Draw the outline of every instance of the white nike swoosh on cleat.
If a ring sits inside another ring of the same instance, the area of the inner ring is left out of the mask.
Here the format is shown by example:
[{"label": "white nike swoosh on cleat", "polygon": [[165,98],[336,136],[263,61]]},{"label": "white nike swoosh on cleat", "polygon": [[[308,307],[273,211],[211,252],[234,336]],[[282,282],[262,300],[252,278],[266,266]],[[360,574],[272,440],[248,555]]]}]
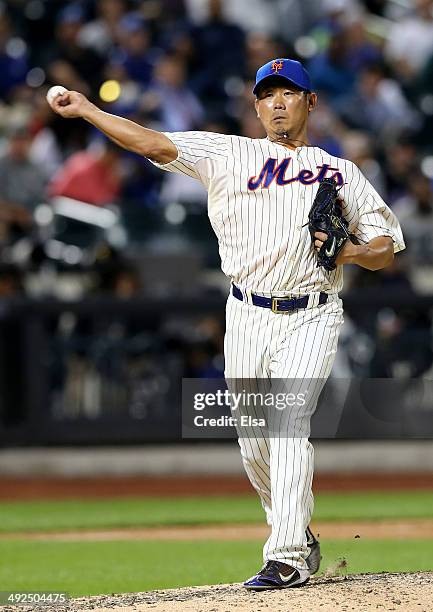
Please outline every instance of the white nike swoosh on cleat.
[{"label": "white nike swoosh on cleat", "polygon": [[288,582],[296,575],[297,571],[295,570],[288,576],[287,577],[283,575],[280,572],[279,575],[280,579],[284,582]]}]

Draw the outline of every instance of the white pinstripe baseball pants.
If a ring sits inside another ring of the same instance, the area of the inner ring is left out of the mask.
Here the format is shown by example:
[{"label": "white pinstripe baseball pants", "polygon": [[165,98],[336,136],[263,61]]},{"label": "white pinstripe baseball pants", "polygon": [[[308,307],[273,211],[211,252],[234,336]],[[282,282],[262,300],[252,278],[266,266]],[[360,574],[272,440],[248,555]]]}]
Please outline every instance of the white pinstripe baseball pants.
[{"label": "white pinstripe baseball pants", "polygon": [[264,561],[279,560],[298,568],[306,568],[305,560],[309,552],[304,532],[311,519],[313,508],[312,487],[314,452],[308,438],[310,431],[310,419],[316,408],[317,399],[330,372],[335,357],[340,328],[343,321],[341,300],[335,295],[324,305],[282,314],[238,300],[230,294],[226,307],[225,374],[229,386],[239,387],[241,379],[267,379],[276,384],[280,392],[285,380],[292,391],[295,384],[300,390],[308,387],[307,400],[303,406],[274,412],[277,426],[256,429],[256,434],[243,435],[238,427],[239,442],[243,463],[250,481],[260,497],[271,532],[263,550]]}]

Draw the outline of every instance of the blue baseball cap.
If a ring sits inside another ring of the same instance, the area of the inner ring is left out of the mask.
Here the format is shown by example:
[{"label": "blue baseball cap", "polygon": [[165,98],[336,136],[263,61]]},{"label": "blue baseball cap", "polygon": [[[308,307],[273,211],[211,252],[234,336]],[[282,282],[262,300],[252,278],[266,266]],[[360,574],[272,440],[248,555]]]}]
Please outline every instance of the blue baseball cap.
[{"label": "blue baseball cap", "polygon": [[256,94],[259,86],[267,79],[271,77],[278,77],[286,80],[300,88],[309,92],[312,91],[312,86],[309,74],[299,61],[284,58],[272,60],[258,69],[256,76],[256,80],[253,93]]}]

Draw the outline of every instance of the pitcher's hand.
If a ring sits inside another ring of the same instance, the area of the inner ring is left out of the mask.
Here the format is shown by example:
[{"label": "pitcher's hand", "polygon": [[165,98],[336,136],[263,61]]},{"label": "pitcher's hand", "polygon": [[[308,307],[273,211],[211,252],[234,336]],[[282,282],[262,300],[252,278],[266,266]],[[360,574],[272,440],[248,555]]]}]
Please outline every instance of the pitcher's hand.
[{"label": "pitcher's hand", "polygon": [[82,94],[75,91],[68,91],[60,95],[56,96],[50,104],[52,110],[64,118],[76,118],[83,117],[86,112],[93,108],[97,108]]}]

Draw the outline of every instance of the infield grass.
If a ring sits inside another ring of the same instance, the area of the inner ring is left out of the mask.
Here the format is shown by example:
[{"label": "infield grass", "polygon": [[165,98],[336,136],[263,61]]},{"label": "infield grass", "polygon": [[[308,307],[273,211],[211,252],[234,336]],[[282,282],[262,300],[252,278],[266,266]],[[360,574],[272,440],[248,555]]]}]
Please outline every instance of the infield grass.
[{"label": "infield grass", "polygon": [[[13,539],[0,541],[0,590],[60,590],[69,592],[73,596],[121,592],[134,592],[161,588],[242,581],[257,571],[261,563],[261,541],[205,541],[84,541],[78,542]],[[264,522],[264,515],[257,498],[253,495],[228,497],[148,498],[15,502],[0,503],[0,531],[7,532],[67,530],[168,525],[185,525]],[[433,570],[433,539],[404,541],[353,539],[322,542],[322,570],[337,566],[342,557],[347,561],[347,573],[392,571],[399,572]],[[356,520],[428,518],[433,516],[433,492],[409,492],[321,494],[316,497],[315,520]]]},{"label": "infield grass", "polygon": [[[0,582],[3,590],[44,590],[67,591],[73,596],[130,592],[195,585],[240,582],[256,572],[261,563],[261,543],[256,541],[203,541],[185,542],[175,541],[97,542],[1,541]],[[394,572],[432,570],[433,556],[431,541],[410,540],[406,541],[395,541],[341,540],[323,542],[323,569],[336,566],[342,557],[346,560],[348,573],[393,571]]]},{"label": "infield grass", "polygon": [[[264,514],[257,497],[253,494],[242,496],[166,498],[134,498],[83,500],[1,502],[0,507],[0,532],[10,532],[72,530],[83,528],[96,529],[166,525],[188,525],[263,522]],[[433,492],[425,491],[411,491],[409,492],[386,492],[346,493],[342,494],[326,493],[317,494],[314,515],[314,519],[335,521],[348,520],[368,520],[394,518],[433,518]]]}]

